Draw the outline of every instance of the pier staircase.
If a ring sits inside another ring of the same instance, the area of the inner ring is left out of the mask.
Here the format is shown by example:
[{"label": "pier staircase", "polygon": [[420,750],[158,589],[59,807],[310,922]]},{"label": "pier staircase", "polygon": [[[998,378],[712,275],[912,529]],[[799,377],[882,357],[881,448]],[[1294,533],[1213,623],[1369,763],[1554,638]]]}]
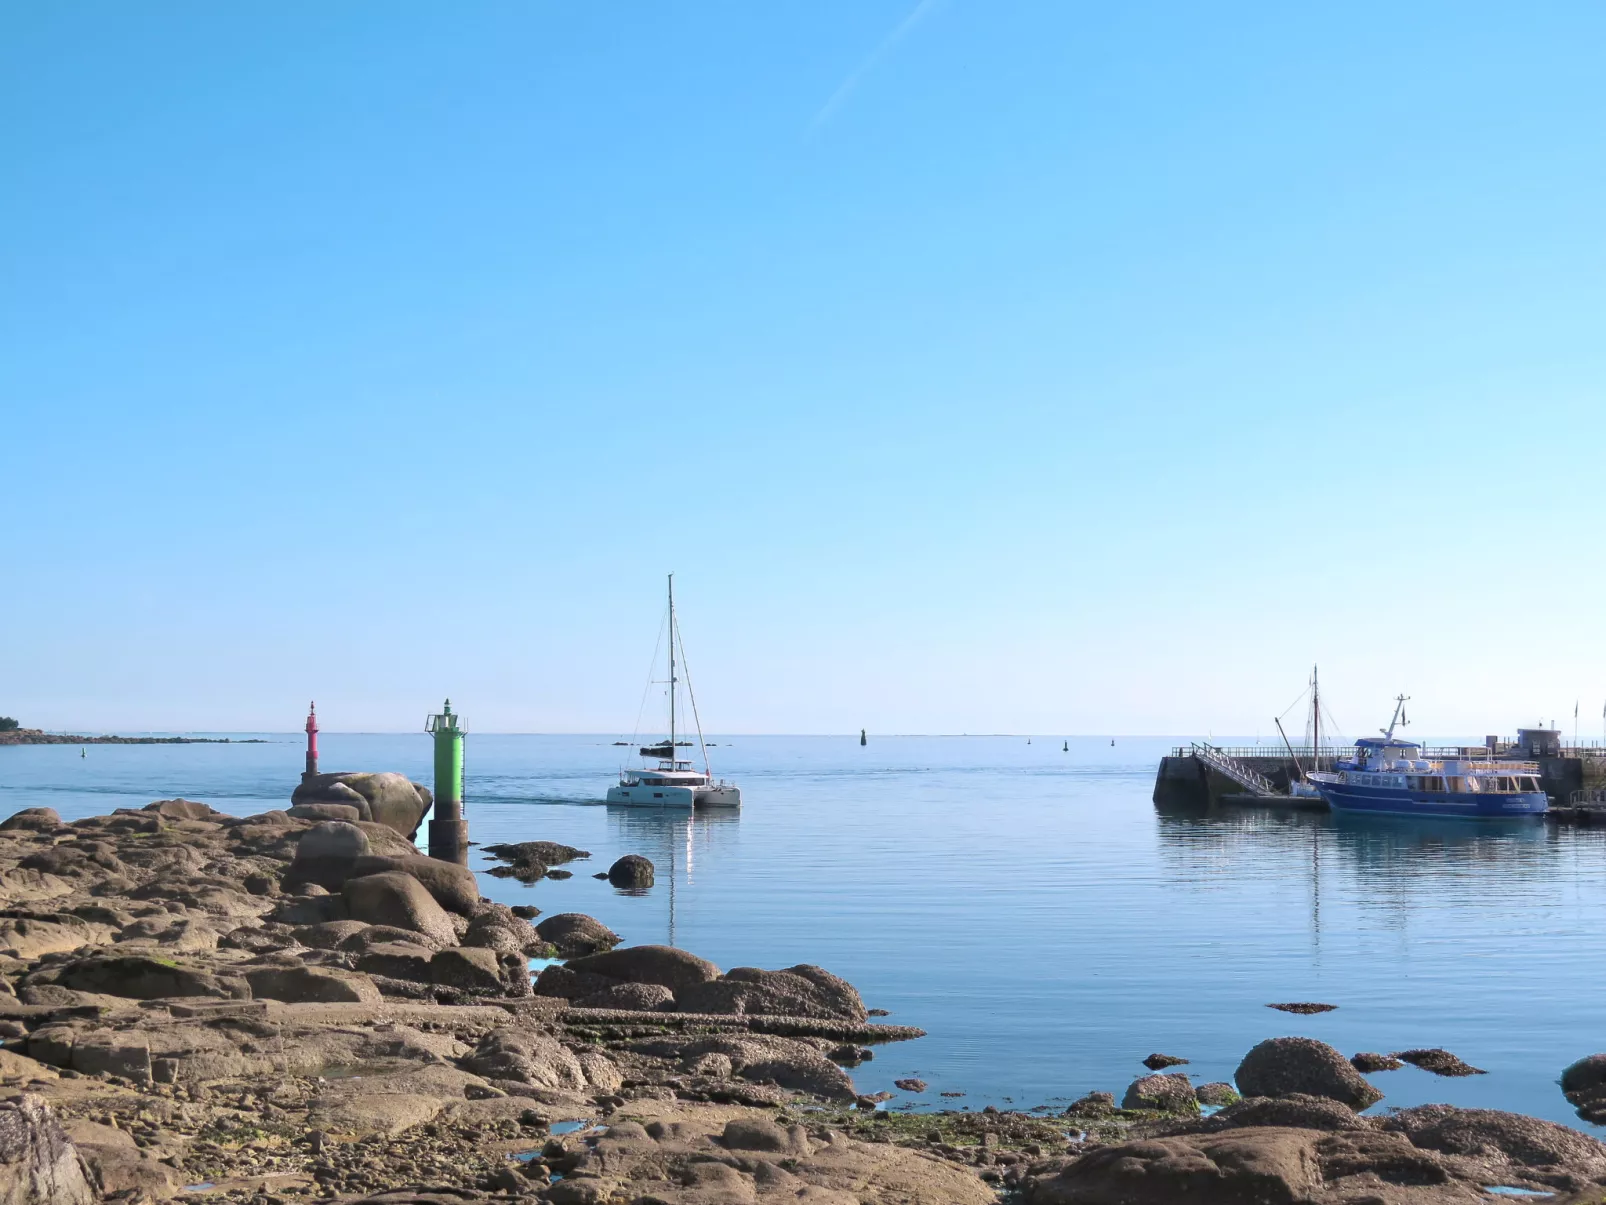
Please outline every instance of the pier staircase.
[{"label": "pier staircase", "polygon": [[1220,773],[1239,785],[1247,792],[1258,797],[1279,797],[1285,794],[1275,787],[1270,780],[1246,764],[1207,743],[1193,742],[1191,746],[1193,756],[1204,764]]}]

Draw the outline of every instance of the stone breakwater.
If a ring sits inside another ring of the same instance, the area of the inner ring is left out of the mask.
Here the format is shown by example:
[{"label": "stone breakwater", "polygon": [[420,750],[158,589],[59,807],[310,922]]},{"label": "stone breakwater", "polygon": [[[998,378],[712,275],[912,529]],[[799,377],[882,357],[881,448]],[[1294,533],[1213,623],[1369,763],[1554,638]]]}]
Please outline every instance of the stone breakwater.
[{"label": "stone breakwater", "polygon": [[[1028,1205],[1267,1202],[1362,1205],[1489,1201],[1488,1186],[1521,1188],[1580,1203],[1606,1197],[1606,1146],[1572,1129],[1510,1113],[1429,1106],[1372,1118],[1357,1114],[1381,1095],[1348,1058],[1312,1039],[1274,1038],[1247,1053],[1235,1083],[1198,1085],[1179,1072],[1139,1076],[1122,1098],[1092,1093],[1063,1113],[889,1113],[858,1093],[847,1069],[872,1057],[875,1043],[920,1036],[918,1029],[877,1024],[852,985],[816,966],[728,969],[669,946],[630,946],[590,916],[511,909],[480,898],[472,872],[418,856],[405,835],[419,821],[399,783],[392,808],[374,783],[345,779],[362,798],[236,818],[183,799],[64,824],[50,809],[28,809],[0,823],[0,1205],[133,1204],[176,1197],[273,1205],[310,1199],[420,1205],[520,1200],[569,1205],[688,1205],[796,1201],[817,1205],[986,1205],[1003,1191]],[[1606,1055],[1570,1067],[1562,1086],[1583,1112],[1606,1100]],[[541,864],[584,852],[552,847],[524,852]],[[529,980],[530,956],[566,958]],[[899,1089],[918,1100],[927,1085],[905,1079]]]}]

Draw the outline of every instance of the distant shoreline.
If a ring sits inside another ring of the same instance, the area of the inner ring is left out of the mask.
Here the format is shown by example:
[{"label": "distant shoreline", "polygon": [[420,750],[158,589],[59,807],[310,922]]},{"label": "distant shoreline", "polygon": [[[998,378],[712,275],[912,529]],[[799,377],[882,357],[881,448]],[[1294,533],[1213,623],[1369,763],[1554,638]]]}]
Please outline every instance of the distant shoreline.
[{"label": "distant shoreline", "polygon": [[269,743],[259,738],[235,740],[231,738],[210,738],[175,736],[154,736],[134,737],[110,735],[96,736],[46,733],[41,730],[27,729],[16,729],[0,732],[0,745],[113,744],[179,744],[202,743]]}]

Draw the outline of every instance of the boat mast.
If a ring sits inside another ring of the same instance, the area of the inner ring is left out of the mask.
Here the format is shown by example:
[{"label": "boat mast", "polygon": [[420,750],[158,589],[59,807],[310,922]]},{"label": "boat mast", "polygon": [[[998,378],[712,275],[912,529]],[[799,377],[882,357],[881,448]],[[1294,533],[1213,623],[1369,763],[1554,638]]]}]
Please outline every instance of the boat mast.
[{"label": "boat mast", "polygon": [[1317,667],[1313,665],[1311,689],[1312,689],[1312,731],[1313,763],[1315,770],[1320,770],[1320,748],[1319,729],[1320,717],[1319,694]]},{"label": "boat mast", "polygon": [[672,770],[676,754],[676,717],[675,713],[676,691],[675,636],[676,635],[673,590],[673,574],[668,574],[669,642],[669,758]]}]

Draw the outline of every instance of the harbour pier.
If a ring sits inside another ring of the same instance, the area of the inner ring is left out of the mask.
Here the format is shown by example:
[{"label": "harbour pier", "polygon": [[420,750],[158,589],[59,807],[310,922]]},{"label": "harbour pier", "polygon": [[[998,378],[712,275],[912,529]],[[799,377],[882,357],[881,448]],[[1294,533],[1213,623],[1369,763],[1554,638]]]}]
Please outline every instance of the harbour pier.
[{"label": "harbour pier", "polygon": [[[1174,748],[1159,764],[1153,795],[1156,806],[1207,807],[1239,805],[1326,809],[1322,800],[1292,794],[1290,788],[1307,770],[1332,769],[1336,760],[1354,758],[1354,746],[1282,747],[1267,746],[1225,747],[1198,741]],[[1520,729],[1515,739],[1487,738],[1483,745],[1423,748],[1420,756],[1434,761],[1463,759],[1525,761],[1539,764],[1541,786],[1556,810],[1566,809],[1585,799],[1606,798],[1606,746],[1564,746],[1553,729]]]}]

